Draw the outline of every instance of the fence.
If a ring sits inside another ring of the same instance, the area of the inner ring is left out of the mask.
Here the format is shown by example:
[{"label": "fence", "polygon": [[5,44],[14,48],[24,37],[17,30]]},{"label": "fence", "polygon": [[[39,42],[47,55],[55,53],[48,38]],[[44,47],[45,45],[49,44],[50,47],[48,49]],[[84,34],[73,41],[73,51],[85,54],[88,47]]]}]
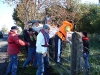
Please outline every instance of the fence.
[{"label": "fence", "polygon": [[80,74],[84,75],[88,75],[87,71],[86,70],[84,61],[82,55],[83,46],[82,42],[82,38],[79,32],[74,32],[72,35],[72,45],[71,45],[68,43],[63,43],[63,47],[62,45],[63,49],[61,59],[61,64],[56,64],[54,60],[54,53],[55,55],[54,48],[54,39],[52,39],[52,48],[49,48],[49,58],[50,64],[59,74],[60,75],[80,75]]}]

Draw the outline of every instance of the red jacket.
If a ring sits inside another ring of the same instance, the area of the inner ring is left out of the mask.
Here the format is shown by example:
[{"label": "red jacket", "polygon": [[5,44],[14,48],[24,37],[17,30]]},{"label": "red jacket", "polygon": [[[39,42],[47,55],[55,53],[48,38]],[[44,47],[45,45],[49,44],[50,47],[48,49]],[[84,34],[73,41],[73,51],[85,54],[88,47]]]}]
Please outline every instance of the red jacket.
[{"label": "red jacket", "polygon": [[25,42],[19,39],[17,34],[13,31],[11,30],[8,35],[8,46],[7,51],[8,55],[18,54],[19,52],[19,50],[20,46],[24,46],[27,45],[27,42]]}]

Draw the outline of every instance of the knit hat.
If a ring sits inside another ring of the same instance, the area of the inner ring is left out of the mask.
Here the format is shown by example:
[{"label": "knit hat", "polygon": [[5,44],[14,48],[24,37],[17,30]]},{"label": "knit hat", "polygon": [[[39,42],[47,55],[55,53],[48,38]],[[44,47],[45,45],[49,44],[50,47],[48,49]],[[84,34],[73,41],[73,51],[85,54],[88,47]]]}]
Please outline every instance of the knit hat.
[{"label": "knit hat", "polygon": [[18,30],[18,27],[16,26],[12,26],[11,29],[15,29]]},{"label": "knit hat", "polygon": [[44,26],[43,24],[43,29],[50,29],[50,27],[49,26],[45,24]]},{"label": "knit hat", "polygon": [[86,38],[87,36],[87,32],[82,32],[82,33]]}]

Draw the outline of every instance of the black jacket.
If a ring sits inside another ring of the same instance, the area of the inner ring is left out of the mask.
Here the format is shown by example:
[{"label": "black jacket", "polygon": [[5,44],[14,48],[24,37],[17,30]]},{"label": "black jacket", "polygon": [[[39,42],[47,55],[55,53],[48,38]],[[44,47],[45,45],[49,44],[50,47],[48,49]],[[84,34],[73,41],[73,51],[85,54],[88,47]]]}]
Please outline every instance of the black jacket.
[{"label": "black jacket", "polygon": [[89,53],[89,39],[87,37],[83,37],[82,39],[83,43],[83,53]]},{"label": "black jacket", "polygon": [[[28,47],[34,48],[32,47],[36,47],[36,39],[35,40],[34,36],[37,37],[37,33],[38,34],[36,31],[33,35],[29,35],[28,40],[28,41],[30,44],[31,45]],[[32,40],[31,38],[32,36]],[[30,38],[30,36],[31,36],[31,37]]]}]

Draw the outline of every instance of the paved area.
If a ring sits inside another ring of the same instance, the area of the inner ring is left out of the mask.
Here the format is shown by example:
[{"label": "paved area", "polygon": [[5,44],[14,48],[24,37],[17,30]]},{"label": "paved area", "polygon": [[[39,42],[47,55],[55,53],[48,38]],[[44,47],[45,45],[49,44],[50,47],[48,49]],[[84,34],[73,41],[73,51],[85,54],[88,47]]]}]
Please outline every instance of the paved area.
[{"label": "paved area", "polygon": [[7,52],[7,36],[4,36],[4,38],[0,38],[0,75],[5,75],[7,64],[8,56],[6,50]]}]

